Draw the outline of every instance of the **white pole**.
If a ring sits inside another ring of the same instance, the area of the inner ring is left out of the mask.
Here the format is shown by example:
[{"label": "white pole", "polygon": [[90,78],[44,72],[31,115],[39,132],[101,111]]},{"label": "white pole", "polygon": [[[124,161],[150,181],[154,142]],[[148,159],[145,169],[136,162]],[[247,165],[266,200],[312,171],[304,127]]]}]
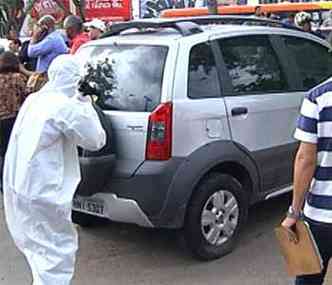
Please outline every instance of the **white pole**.
[{"label": "white pole", "polygon": [[127,1],[131,1],[132,11],[133,19],[139,19],[140,17],[140,2],[142,1],[138,0],[129,0]]}]

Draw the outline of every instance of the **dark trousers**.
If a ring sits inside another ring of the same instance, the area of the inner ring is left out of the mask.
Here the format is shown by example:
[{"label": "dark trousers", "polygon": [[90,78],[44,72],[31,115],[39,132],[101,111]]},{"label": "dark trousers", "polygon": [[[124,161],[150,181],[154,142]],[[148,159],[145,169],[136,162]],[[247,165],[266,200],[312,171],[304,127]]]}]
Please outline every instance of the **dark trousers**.
[{"label": "dark trousers", "polygon": [[4,157],[7,150],[8,145],[12,129],[16,118],[8,118],[10,119],[6,119],[0,120],[0,143],[1,151],[0,155],[3,157]]},{"label": "dark trousers", "polygon": [[328,263],[332,256],[332,224],[322,223],[311,220],[307,218],[305,219],[309,224],[313,235],[316,242],[322,258],[323,262],[324,269],[323,269],[322,273],[314,275],[299,276],[296,278],[295,285],[319,285],[323,284],[327,271]]},{"label": "dark trousers", "polygon": [[0,120],[0,167],[0,189],[2,185],[3,167],[5,154],[7,150],[12,129],[14,125],[15,121],[16,118],[8,118],[10,119],[6,119]]}]

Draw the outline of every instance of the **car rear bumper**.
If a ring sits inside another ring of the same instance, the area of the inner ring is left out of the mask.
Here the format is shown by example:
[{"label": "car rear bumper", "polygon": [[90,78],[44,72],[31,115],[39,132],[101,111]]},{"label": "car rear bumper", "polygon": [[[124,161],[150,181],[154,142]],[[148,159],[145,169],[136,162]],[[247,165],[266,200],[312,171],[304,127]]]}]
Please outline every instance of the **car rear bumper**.
[{"label": "car rear bumper", "polygon": [[[112,220],[113,221],[136,224],[140,226],[147,227],[153,227],[153,225],[149,219],[138,205],[136,201],[130,199],[120,198],[116,195],[111,193],[98,193],[92,196],[86,197],[76,195],[73,204],[73,210],[84,213],[91,214]],[[77,207],[77,203],[84,203],[87,201],[97,201],[102,202],[104,206],[104,210],[102,215],[92,213],[81,208],[82,207]]]},{"label": "car rear bumper", "polygon": [[[161,213],[165,206],[167,200],[168,194],[177,171],[184,160],[183,158],[173,158],[167,161],[144,161],[139,168],[127,178],[112,176],[109,180],[106,186],[89,196],[85,195],[86,191],[80,192],[80,187],[76,193],[75,199],[80,199],[86,201],[90,201],[99,200],[104,206],[104,212],[102,216],[113,221],[132,223],[146,227],[162,226],[159,222],[161,218]],[[98,216],[98,214],[75,207],[75,203],[73,203],[74,210]]]}]

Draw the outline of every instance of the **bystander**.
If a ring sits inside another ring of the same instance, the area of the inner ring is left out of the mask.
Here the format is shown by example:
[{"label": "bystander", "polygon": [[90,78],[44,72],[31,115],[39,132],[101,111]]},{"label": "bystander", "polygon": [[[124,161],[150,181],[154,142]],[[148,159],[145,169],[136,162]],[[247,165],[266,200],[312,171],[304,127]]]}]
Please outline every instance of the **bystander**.
[{"label": "bystander", "polygon": [[46,15],[39,20],[37,25],[34,31],[30,42],[28,48],[28,57],[32,58],[37,57],[37,61],[36,72],[43,73],[47,72],[49,66],[54,59],[59,55],[67,53],[68,49],[63,38],[58,31],[55,30],[55,20],[51,15]]},{"label": "bystander", "polygon": [[301,143],[295,160],[294,173],[294,181],[293,200],[288,212],[287,217],[282,223],[283,227],[292,228],[300,217],[304,205],[304,216],[309,224],[321,255],[324,267],[322,273],[313,275],[297,276],[295,283],[297,285],[306,285],[310,284],[319,285],[323,284],[327,271],[328,264],[332,256],[332,167],[332,124],[332,98],[331,94],[332,90],[332,78],[309,92],[305,98],[302,107],[295,136]]},{"label": "bystander", "polygon": [[[0,128],[0,176],[2,181],[3,159],[7,149],[11,132],[15,119],[20,107],[25,99],[26,93],[26,77],[20,73],[20,68],[19,61],[16,55],[11,52],[3,52],[0,56]],[[0,188],[2,188],[2,183],[0,183]]]},{"label": "bystander", "polygon": [[24,67],[26,70],[31,71],[35,71],[37,67],[37,58],[35,57],[29,57],[28,53],[28,49],[30,44],[30,40],[28,40],[23,42],[19,53],[19,58],[20,62]]},{"label": "bystander", "polygon": [[102,20],[98,19],[93,19],[93,20],[84,24],[84,25],[88,30],[89,34],[89,38],[90,40],[94,40],[99,39],[102,34],[106,31],[106,26],[104,22]]},{"label": "bystander", "polygon": [[304,31],[315,35],[321,38],[325,39],[325,38],[321,33],[319,30],[313,31],[312,26],[312,18],[310,14],[306,12],[300,12],[295,15],[295,22],[296,26]]},{"label": "bystander", "polygon": [[263,11],[262,10],[261,6],[257,6],[256,5],[255,10],[254,16],[259,17],[265,17],[265,15]]},{"label": "bystander", "polygon": [[22,44],[20,40],[21,39],[12,39],[14,40],[10,40],[9,46],[9,50],[16,55],[20,55],[19,54]]},{"label": "bystander", "polygon": [[288,26],[295,26],[295,15],[294,13],[290,13],[286,16],[288,17],[282,21],[282,23]]},{"label": "bystander", "polygon": [[70,15],[65,19],[64,24],[64,28],[66,31],[67,36],[70,40],[71,41],[70,46],[70,54],[75,54],[79,47],[90,40],[88,34],[83,32],[83,22],[80,17],[72,15]]},{"label": "bystander", "polygon": [[323,27],[332,27],[332,11],[329,11],[329,12],[325,20],[323,21],[322,26]]}]

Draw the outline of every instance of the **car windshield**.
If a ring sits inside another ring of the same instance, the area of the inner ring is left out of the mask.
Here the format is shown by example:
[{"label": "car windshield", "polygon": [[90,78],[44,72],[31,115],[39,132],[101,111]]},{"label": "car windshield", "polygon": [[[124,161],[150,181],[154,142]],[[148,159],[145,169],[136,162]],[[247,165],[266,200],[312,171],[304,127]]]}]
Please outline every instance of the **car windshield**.
[{"label": "car windshield", "polygon": [[161,94],[162,88],[163,74],[168,48],[163,46],[133,45],[114,45],[104,46],[88,46],[80,50],[78,57],[84,59],[89,59],[83,63],[83,74],[86,76],[88,83],[94,87],[98,96],[97,102],[103,109],[140,112],[152,112],[160,103]]}]

